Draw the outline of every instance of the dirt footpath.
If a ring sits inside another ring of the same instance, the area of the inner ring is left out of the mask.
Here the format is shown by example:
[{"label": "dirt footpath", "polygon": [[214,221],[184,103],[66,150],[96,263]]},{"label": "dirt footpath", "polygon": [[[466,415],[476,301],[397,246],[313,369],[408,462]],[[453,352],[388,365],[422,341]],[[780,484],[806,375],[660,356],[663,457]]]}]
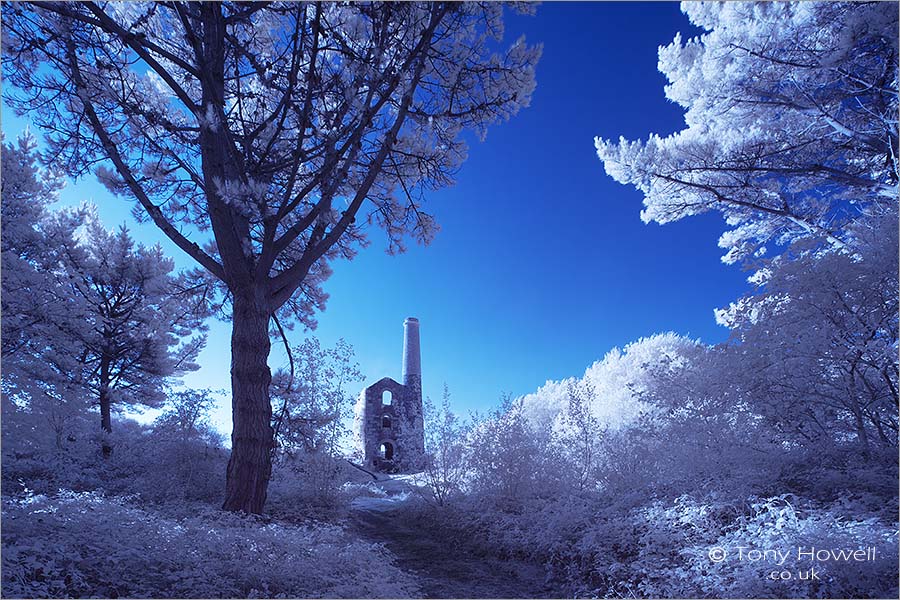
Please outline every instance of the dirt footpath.
[{"label": "dirt footpath", "polygon": [[383,543],[397,558],[397,565],[417,577],[425,598],[531,598],[559,597],[545,585],[543,569],[531,563],[476,555],[464,539],[435,539],[435,533],[412,520],[409,512],[403,509],[405,502],[413,492],[405,481],[394,479],[378,481],[378,485],[388,493],[385,498],[359,498],[353,502],[350,525],[366,540]]}]

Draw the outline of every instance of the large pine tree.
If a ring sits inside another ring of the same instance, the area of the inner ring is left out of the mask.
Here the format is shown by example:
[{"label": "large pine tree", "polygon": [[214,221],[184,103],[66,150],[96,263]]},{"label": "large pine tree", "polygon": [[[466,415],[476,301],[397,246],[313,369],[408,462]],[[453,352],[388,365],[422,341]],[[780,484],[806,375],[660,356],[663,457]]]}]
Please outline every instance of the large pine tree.
[{"label": "large pine tree", "polygon": [[261,513],[270,475],[273,438],[269,392],[269,324],[278,315],[312,322],[312,313],[325,302],[320,285],[329,273],[328,260],[352,256],[374,227],[386,230],[392,249],[401,248],[405,234],[427,242],[437,229],[432,218],[422,210],[422,193],[448,184],[466,155],[461,133],[468,129],[483,137],[489,125],[509,117],[530,101],[539,49],[520,40],[503,49],[502,5],[491,3],[256,3],[226,2],[120,3],[84,2],[3,5],[3,68],[8,83],[6,100],[48,132],[49,151],[75,177],[94,168],[110,188],[137,201],[146,217],[219,282],[232,308],[232,374],[233,432],[224,508]]}]

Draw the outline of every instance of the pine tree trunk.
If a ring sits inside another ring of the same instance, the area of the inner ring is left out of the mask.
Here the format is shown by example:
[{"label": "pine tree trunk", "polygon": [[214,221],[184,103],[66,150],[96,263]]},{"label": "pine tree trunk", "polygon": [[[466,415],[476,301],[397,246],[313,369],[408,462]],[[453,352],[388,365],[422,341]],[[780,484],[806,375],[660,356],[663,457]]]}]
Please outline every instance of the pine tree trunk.
[{"label": "pine tree trunk", "polygon": [[231,456],[227,469],[226,494],[223,509],[261,514],[265,503],[271,470],[271,453],[274,432],[271,423],[272,412],[269,396],[271,376],[267,361],[270,350],[268,328],[270,313],[265,300],[250,294],[234,294],[232,341],[232,366],[231,370],[233,427]]},{"label": "pine tree trunk", "polygon": [[[107,434],[111,433],[111,399],[109,391],[110,371],[110,359],[106,356],[102,356],[100,364],[100,380],[99,401],[101,417],[101,429]],[[104,439],[102,443],[102,453],[105,458],[109,458],[112,453],[112,447],[107,439]]]}]

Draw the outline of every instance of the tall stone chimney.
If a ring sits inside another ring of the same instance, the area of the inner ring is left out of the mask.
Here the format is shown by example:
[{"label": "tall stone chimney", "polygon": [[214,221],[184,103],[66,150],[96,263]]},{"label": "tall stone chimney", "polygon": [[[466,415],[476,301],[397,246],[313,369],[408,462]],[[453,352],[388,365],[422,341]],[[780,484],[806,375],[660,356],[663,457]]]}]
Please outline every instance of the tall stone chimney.
[{"label": "tall stone chimney", "polygon": [[421,397],[421,366],[420,349],[419,322],[417,318],[413,317],[407,317],[404,322],[404,336],[402,370],[402,380],[404,385],[417,388]]},{"label": "tall stone chimney", "polygon": [[404,322],[404,335],[402,373],[402,377],[404,389],[404,400],[400,411],[402,424],[403,452],[400,461],[403,468],[415,470],[423,466],[425,449],[420,347],[419,322],[416,317],[407,317]]}]

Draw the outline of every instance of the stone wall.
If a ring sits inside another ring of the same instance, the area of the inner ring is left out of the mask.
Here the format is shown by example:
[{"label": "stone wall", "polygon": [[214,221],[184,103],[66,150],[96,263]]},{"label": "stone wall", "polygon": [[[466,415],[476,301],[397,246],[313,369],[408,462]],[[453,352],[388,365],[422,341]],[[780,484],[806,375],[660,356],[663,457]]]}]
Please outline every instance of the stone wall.
[{"label": "stone wall", "polygon": [[[362,444],[365,465],[387,471],[415,469],[421,465],[424,452],[424,432],[419,389],[402,385],[390,378],[384,378],[365,389],[360,399],[361,405],[357,418],[358,438]],[[385,391],[391,393],[391,404],[383,404],[383,395]],[[387,452],[381,452],[383,443],[389,446]],[[389,423],[385,423],[385,417],[389,418]]]},{"label": "stone wall", "polygon": [[[411,317],[404,321],[404,333],[402,375],[403,384],[387,377],[364,389],[359,398],[356,409],[356,433],[360,451],[367,466],[387,471],[420,469],[424,459],[424,429],[418,319]],[[392,396],[389,404],[383,403],[383,395],[387,390]]]}]

